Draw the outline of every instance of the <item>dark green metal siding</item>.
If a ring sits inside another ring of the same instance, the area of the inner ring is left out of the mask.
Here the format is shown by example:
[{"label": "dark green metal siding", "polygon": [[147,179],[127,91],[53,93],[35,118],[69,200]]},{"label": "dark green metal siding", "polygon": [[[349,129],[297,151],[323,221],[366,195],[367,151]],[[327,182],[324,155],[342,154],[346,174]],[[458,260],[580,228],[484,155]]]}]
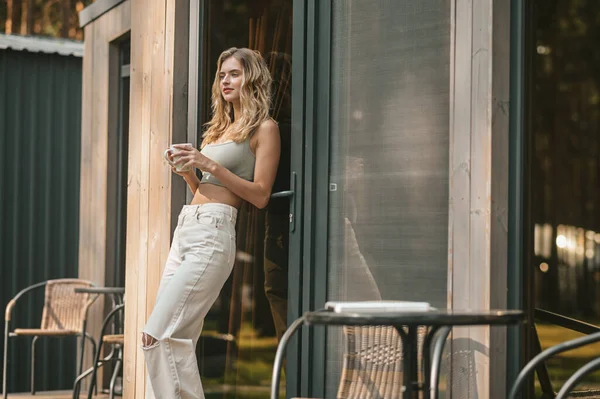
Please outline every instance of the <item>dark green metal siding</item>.
[{"label": "dark green metal siding", "polygon": [[[9,50],[0,50],[0,304],[3,312],[8,301],[20,290],[31,284],[53,278],[76,277],[78,268],[79,183],[80,159],[82,58],[77,57]],[[68,389],[72,386],[75,374],[75,339],[40,338],[37,344],[36,357],[36,387],[40,390]],[[9,359],[8,392],[29,391],[30,359],[30,338],[14,338],[9,341],[10,355]],[[43,295],[40,291],[34,300],[25,301],[13,311],[13,327],[39,327]]]}]

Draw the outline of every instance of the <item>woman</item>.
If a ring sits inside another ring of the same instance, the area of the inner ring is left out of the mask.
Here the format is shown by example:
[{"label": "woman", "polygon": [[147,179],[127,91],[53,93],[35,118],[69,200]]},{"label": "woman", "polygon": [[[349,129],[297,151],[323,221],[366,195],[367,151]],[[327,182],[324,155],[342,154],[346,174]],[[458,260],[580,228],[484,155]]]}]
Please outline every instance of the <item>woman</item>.
[{"label": "woman", "polygon": [[[218,59],[216,75],[212,90],[212,119],[207,125],[201,151],[188,144],[174,145],[178,170],[192,169],[187,172],[179,172],[175,167],[171,170],[183,177],[194,194],[193,202],[182,209],[160,285],[155,306],[142,335],[142,342],[148,371],[147,398],[173,399],[178,398],[204,398],[195,353],[195,347],[201,332],[204,318],[219,294],[233,267],[235,255],[235,223],[238,210],[244,200],[263,209],[269,200],[280,156],[280,140],[278,126],[269,116],[271,78],[265,62],[257,52],[243,48],[232,48],[223,52]],[[202,170],[202,180],[198,179],[192,168]]]}]

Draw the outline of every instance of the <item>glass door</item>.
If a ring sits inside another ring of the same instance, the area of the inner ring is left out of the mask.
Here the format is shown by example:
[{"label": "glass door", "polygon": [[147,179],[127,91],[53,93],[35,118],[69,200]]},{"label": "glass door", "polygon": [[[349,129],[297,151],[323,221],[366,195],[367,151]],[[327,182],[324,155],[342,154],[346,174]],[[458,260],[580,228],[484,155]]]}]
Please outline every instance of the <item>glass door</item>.
[{"label": "glass door", "polygon": [[[445,308],[447,303],[448,247],[448,218],[450,74],[450,1],[405,0],[393,2],[362,0],[331,2],[331,87],[329,157],[329,210],[327,300],[392,300],[425,301],[438,308]],[[361,352],[380,340],[376,335],[385,331],[330,330],[327,338],[326,397],[344,396],[345,386],[344,367],[351,367],[352,359],[343,354]],[[377,381],[353,381],[355,387],[377,385]],[[382,383],[378,389],[383,396],[386,388]],[[379,367],[374,363],[363,367]]]},{"label": "glass door", "polygon": [[[448,247],[448,215],[451,7],[449,1],[409,0],[390,2],[359,0],[337,1],[294,1],[298,40],[304,51],[294,48],[295,54],[301,53],[303,70],[294,72],[302,87],[294,86],[294,108],[303,102],[303,112],[293,123],[302,124],[304,157],[302,205],[301,311],[320,309],[329,300],[364,300],[383,299],[425,301],[444,309],[447,303]],[[344,355],[370,342],[353,342],[343,329],[312,327],[304,330],[300,342],[299,395],[303,397],[344,397],[343,382],[351,373],[342,374],[349,358]]]},{"label": "glass door", "polygon": [[[537,0],[532,3],[532,44],[527,55],[531,59],[532,67],[528,72],[531,103],[530,127],[527,131],[526,216],[529,239],[525,251],[525,273],[529,278],[525,287],[531,302],[535,324],[532,328],[530,357],[542,349],[582,336],[569,318],[600,326],[600,107],[600,50],[598,46],[600,3],[592,0],[575,1]],[[600,345],[593,345],[553,357],[546,364],[547,376],[535,379],[536,396],[556,390],[580,367],[597,357]],[[577,390],[600,389],[600,374],[595,372],[578,385]]]},{"label": "glass door", "polygon": [[[376,299],[424,300],[444,309],[447,295],[450,14],[450,1],[404,0],[400,2],[292,0],[205,0],[202,15],[199,122],[207,122],[210,110],[210,89],[219,52],[231,46],[258,48],[268,62],[275,81],[273,113],[282,133],[283,155],[272,201],[264,212],[248,207],[242,208],[238,225],[238,258],[231,277],[209,315],[198,351],[207,397],[268,397],[271,369],[277,343],[285,325],[305,311],[321,308],[327,300]],[[285,378],[281,386],[288,396],[335,397],[339,385],[346,341],[343,331],[311,327],[295,337],[289,346]]]},{"label": "glass door", "polygon": [[[295,189],[291,171],[292,125],[292,0],[204,0],[201,4],[200,62],[198,68],[199,83],[198,90],[199,95],[198,120],[201,125],[210,119],[211,88],[216,71],[216,62],[220,53],[231,47],[247,47],[259,51],[265,59],[273,78],[273,93],[271,115],[278,123],[282,142],[280,163],[271,199],[266,209],[260,210],[248,204],[243,205],[238,216],[237,231],[237,254],[235,266],[217,301],[207,316],[197,352],[206,398],[268,398],[273,361],[278,341],[286,328],[288,316],[290,235],[295,223],[292,214]],[[196,141],[201,142],[201,128]],[[281,388],[285,391],[286,384],[282,381]]]}]

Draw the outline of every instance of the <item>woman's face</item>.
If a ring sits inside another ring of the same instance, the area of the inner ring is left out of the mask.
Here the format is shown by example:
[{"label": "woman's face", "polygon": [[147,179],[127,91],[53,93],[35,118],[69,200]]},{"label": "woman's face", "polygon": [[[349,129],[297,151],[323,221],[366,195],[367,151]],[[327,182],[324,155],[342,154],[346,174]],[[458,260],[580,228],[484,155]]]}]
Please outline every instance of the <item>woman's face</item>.
[{"label": "woman's face", "polygon": [[229,102],[235,102],[239,101],[243,77],[243,69],[241,63],[235,58],[231,56],[222,63],[219,75],[221,92],[224,99]]}]

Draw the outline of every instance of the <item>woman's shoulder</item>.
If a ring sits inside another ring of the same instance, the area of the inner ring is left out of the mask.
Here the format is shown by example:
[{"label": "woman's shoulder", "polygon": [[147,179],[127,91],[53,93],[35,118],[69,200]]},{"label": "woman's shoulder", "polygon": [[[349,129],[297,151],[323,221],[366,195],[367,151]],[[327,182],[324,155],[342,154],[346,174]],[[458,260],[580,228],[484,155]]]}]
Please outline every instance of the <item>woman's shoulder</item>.
[{"label": "woman's shoulder", "polygon": [[271,118],[265,120],[259,125],[254,134],[255,137],[260,140],[263,136],[266,138],[275,135],[279,136],[279,128],[277,122]]},{"label": "woman's shoulder", "polygon": [[273,146],[279,146],[280,141],[279,128],[277,122],[270,118],[261,123],[255,131],[252,137],[250,145],[252,151],[256,154],[256,149],[258,145],[265,148],[270,148]]},{"label": "woman's shoulder", "polygon": [[273,118],[269,118],[265,120],[259,125],[258,130],[262,130],[261,129],[265,130],[276,129],[278,130],[278,124]]}]

